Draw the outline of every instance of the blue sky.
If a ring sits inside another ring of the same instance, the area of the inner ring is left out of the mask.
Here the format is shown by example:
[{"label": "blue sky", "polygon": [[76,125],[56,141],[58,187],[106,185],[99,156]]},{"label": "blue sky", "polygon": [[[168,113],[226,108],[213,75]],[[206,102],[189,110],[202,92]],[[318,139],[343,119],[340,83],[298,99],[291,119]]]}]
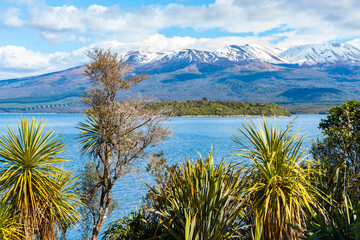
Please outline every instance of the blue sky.
[{"label": "blue sky", "polygon": [[121,53],[131,50],[164,51],[192,48],[208,50],[215,50],[230,44],[242,45],[248,43],[256,43],[269,48],[285,48],[294,45],[329,42],[348,42],[360,47],[360,0],[345,0],[341,1],[327,0],[194,0],[99,0],[95,1],[79,0],[0,0],[0,79],[33,75],[69,68],[86,63],[85,50],[94,47],[109,47]]}]

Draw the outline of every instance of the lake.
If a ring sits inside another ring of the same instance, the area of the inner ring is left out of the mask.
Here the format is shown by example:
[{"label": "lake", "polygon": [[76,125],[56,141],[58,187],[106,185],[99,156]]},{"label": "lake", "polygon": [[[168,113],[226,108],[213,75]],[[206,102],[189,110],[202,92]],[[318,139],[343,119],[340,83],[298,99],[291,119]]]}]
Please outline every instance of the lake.
[{"label": "lake", "polygon": [[[228,161],[240,161],[239,157],[233,156],[234,150],[239,147],[230,139],[237,131],[245,121],[262,122],[262,117],[177,117],[166,123],[173,130],[173,136],[161,145],[149,150],[153,152],[163,151],[169,163],[183,162],[189,156],[193,158],[198,156],[198,151],[204,158],[212,148],[215,161],[219,161],[223,158]],[[47,121],[48,128],[54,126],[53,130],[57,133],[60,133],[67,145],[68,151],[66,156],[71,160],[65,163],[65,167],[74,171],[81,169],[85,161],[89,160],[79,154],[79,146],[76,139],[78,131],[75,127],[78,122],[84,119],[83,115],[77,114],[0,114],[0,132],[6,131],[6,124],[14,128],[17,128],[17,121],[21,116],[28,117],[42,118]],[[119,208],[113,214],[109,221],[115,220],[135,209],[142,197],[147,192],[147,188],[143,181],[151,183],[151,178],[144,172],[145,162],[142,160],[137,163],[137,169],[132,173],[127,175],[118,181],[113,193],[119,204]],[[301,115],[294,119],[292,132],[298,131],[308,136],[304,147],[310,147],[312,140],[320,136],[320,131],[318,127],[320,120],[326,117],[323,115]],[[276,118],[279,128],[285,129],[294,116],[290,117],[282,117]],[[68,239],[79,239],[79,235],[75,230],[71,230]],[[266,118],[270,124],[274,124],[275,118]]]}]

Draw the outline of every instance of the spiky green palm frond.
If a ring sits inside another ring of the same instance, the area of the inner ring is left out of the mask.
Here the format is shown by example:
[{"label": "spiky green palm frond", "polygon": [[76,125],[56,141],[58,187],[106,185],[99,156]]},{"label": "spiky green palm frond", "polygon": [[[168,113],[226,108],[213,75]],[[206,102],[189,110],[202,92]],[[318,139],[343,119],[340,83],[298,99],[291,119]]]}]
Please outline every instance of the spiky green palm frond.
[{"label": "spiky green palm frond", "polygon": [[288,223],[302,228],[305,220],[304,211],[307,211],[310,215],[314,213],[314,209],[323,209],[317,199],[322,198],[321,192],[313,185],[313,177],[316,171],[309,162],[302,147],[304,140],[304,136],[299,136],[297,132],[290,136],[291,123],[284,131],[279,130],[275,121],[275,125],[270,127],[264,118],[263,124],[247,123],[243,125],[243,129],[239,129],[240,136],[236,136],[232,139],[241,146],[237,155],[244,157],[250,160],[252,164],[248,180],[246,192],[247,198],[251,206],[250,213],[254,214],[255,234],[255,239],[296,239],[299,234]]},{"label": "spiky green palm frond", "polygon": [[81,152],[84,154],[88,154],[91,156],[95,157],[97,153],[97,150],[99,142],[99,123],[98,119],[94,116],[90,115],[85,120],[85,122],[79,122],[77,127],[80,131],[80,135],[78,138],[81,145]]},{"label": "spiky green palm frond", "polygon": [[194,164],[188,159],[186,163],[170,170],[169,179],[157,189],[153,189],[154,195],[154,203],[158,213],[162,216],[164,225],[175,239],[203,240],[208,239],[230,239],[234,233],[235,229],[235,223],[243,213],[244,205],[244,201],[242,197],[243,185],[242,176],[241,172],[234,169],[235,168],[222,162],[215,166],[211,152],[206,159],[195,159]]},{"label": "spiky green palm frond", "polygon": [[80,200],[79,191],[75,182],[78,179],[72,175],[74,174],[63,169],[62,168],[62,172],[59,172],[57,181],[59,186],[59,194],[54,195],[51,202],[44,203],[42,210],[42,215],[41,222],[39,227],[39,231],[44,239],[52,239],[57,234],[61,231],[64,233],[66,232],[68,228],[76,224],[79,220],[80,216],[76,208],[81,204]]},{"label": "spiky green palm frond", "polygon": [[68,199],[64,194],[64,189],[65,183],[62,176],[71,174],[59,167],[59,163],[67,160],[60,156],[66,151],[59,135],[54,135],[52,129],[43,134],[45,124],[40,121],[21,119],[18,123],[18,134],[9,126],[6,135],[1,133],[0,140],[0,190],[2,194],[2,204],[8,206],[13,212],[18,214],[19,219],[24,229],[24,235],[31,240],[35,234],[46,234],[38,232],[44,228],[44,221],[52,222],[52,225],[46,224],[50,232],[53,231],[55,223],[59,223],[69,218],[73,219],[72,214],[76,212],[74,207],[67,204],[67,210],[62,210],[65,204],[58,199]]},{"label": "spiky green palm frond", "polygon": [[19,223],[17,218],[13,216],[12,212],[9,209],[2,205],[1,207],[0,205],[0,239],[7,240],[18,240],[23,239],[24,235],[21,232],[21,224]]}]

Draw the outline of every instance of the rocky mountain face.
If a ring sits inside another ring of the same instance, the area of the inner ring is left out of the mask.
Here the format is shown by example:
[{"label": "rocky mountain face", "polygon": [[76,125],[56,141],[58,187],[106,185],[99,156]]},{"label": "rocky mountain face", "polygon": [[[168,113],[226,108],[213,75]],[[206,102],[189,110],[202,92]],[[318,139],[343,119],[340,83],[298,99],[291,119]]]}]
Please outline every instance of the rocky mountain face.
[{"label": "rocky mountain face", "polygon": [[[280,53],[255,44],[248,44],[240,46],[230,45],[216,51],[203,51],[192,49],[188,49],[177,51],[156,53],[136,51],[126,53],[121,56],[130,64],[134,66],[134,71],[138,73],[150,73],[150,78],[137,86],[126,94],[135,94],[139,92],[143,95],[158,100],[175,100],[200,99],[204,97],[214,100],[230,100],[260,102],[276,102],[282,104],[296,103],[331,102],[337,102],[349,99],[359,99],[360,83],[360,50],[349,44],[337,43],[330,44],[315,44],[291,47]],[[68,109],[79,105],[79,101],[82,91],[89,86],[89,80],[82,75],[83,65],[72,69],[40,76],[0,81],[0,109],[26,109],[30,110],[38,107],[51,108],[62,105]]]}]

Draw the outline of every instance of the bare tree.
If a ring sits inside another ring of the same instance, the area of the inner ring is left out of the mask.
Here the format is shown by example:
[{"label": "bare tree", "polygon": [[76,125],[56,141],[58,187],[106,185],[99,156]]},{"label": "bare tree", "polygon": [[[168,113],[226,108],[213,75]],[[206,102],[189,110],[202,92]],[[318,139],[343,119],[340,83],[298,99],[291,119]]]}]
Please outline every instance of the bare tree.
[{"label": "bare tree", "polygon": [[139,97],[133,99],[127,100],[118,95],[127,90],[132,86],[148,78],[147,74],[131,74],[132,70],[130,66],[117,55],[109,50],[93,49],[93,51],[88,51],[87,54],[93,61],[87,65],[84,73],[91,81],[93,87],[86,90],[82,101],[89,106],[85,113],[87,117],[86,121],[79,123],[78,127],[81,131],[79,139],[82,146],[82,152],[93,156],[96,163],[94,167],[99,180],[91,192],[99,191],[100,196],[97,216],[94,222],[92,235],[92,239],[98,239],[101,227],[105,222],[108,215],[112,200],[111,192],[116,181],[122,176],[127,173],[136,160],[146,157],[145,149],[151,146],[155,146],[163,141],[169,136],[170,132],[168,128],[162,125],[164,118],[159,116],[163,113],[155,112],[148,108],[146,102]]}]

